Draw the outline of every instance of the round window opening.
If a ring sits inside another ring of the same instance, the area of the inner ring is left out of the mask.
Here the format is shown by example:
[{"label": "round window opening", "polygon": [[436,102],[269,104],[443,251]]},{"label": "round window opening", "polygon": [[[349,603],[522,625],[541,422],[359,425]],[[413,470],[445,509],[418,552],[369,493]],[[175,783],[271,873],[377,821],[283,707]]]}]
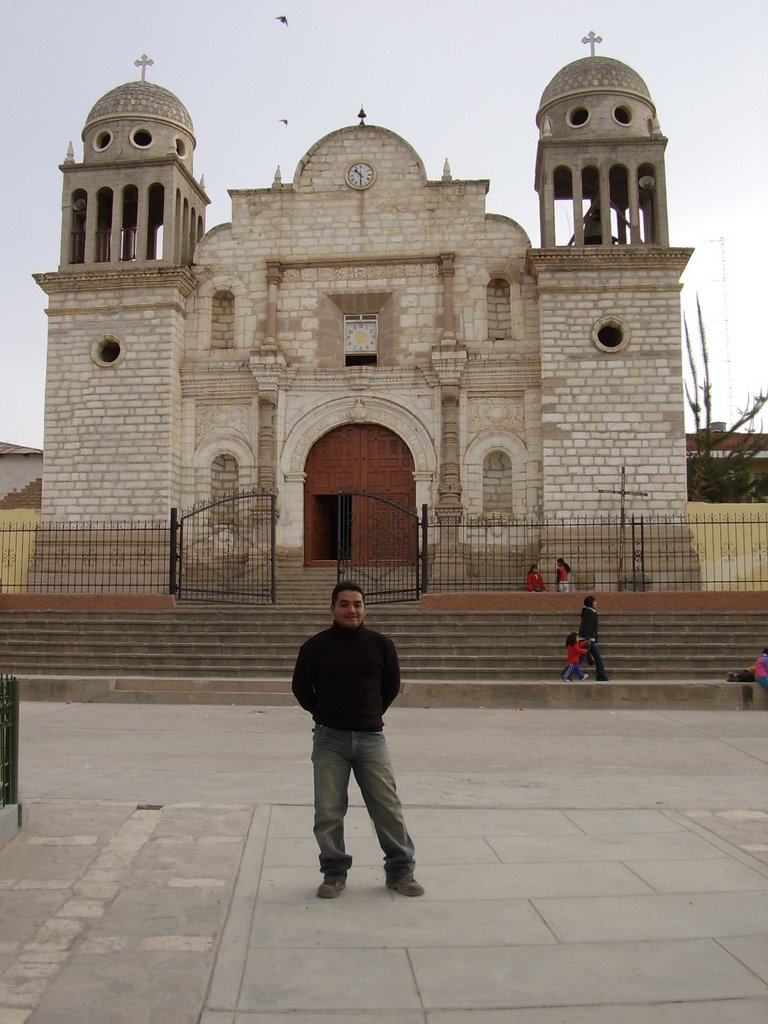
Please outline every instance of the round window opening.
[{"label": "round window opening", "polygon": [[589,111],[583,107],[577,107],[570,111],[567,118],[568,123],[570,126],[577,127],[583,126],[589,119]]},{"label": "round window opening", "polygon": [[614,118],[619,124],[626,125],[630,124],[632,120],[632,112],[627,106],[619,106],[613,110],[613,114]]},{"label": "round window opening", "polygon": [[99,151],[105,150],[110,144],[112,140],[112,135],[110,131],[102,131],[97,136],[94,144],[94,148]]},{"label": "round window opening", "polygon": [[137,129],[133,134],[132,141],[138,148],[148,148],[152,143],[152,135],[147,129]]},{"label": "round window opening", "polygon": [[599,321],[594,325],[592,334],[594,343],[601,349],[605,351],[616,351],[624,347],[628,343],[629,333],[626,327],[616,318],[606,318]]},{"label": "round window opening", "polygon": [[120,340],[112,336],[107,336],[94,343],[91,350],[91,354],[94,362],[101,366],[112,366],[121,360],[124,354],[124,348]]}]

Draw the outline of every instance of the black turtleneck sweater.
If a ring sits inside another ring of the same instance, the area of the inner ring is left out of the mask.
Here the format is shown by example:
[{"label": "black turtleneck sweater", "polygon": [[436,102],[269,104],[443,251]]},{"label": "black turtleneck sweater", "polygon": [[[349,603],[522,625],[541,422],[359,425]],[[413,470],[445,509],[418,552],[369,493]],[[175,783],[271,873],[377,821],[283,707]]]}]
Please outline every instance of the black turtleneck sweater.
[{"label": "black turtleneck sweater", "polygon": [[334,623],[331,627],[308,639],[300,649],[293,674],[292,689],[300,705],[311,714],[317,723],[339,729],[366,731],[380,731],[383,727],[383,714],[398,694],[400,687],[400,673],[396,647],[391,639],[362,625],[354,629],[347,629]]}]

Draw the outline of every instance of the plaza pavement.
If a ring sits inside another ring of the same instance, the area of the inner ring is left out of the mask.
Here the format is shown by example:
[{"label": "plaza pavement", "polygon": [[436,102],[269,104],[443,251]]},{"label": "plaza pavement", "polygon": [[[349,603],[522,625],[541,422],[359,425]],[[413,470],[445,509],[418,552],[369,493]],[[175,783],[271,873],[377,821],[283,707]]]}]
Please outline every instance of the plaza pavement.
[{"label": "plaza pavement", "polygon": [[761,711],[444,709],[391,708],[386,730],[426,895],[410,900],[384,888],[379,849],[353,784],[347,845],[355,860],[346,891],[334,901],[314,897],[320,879],[312,831],[309,716],[296,707],[35,703],[21,705],[21,778],[25,827],[0,850],[0,1024],[623,1024],[751,1024],[768,1019],[768,716]]}]

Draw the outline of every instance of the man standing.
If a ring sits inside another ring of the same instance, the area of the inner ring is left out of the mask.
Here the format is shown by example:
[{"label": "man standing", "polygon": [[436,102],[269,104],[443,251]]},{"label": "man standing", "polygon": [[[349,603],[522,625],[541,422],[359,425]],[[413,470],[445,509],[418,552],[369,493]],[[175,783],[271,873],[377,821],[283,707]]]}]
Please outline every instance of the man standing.
[{"label": "man standing", "polygon": [[598,637],[598,617],[595,605],[595,599],[593,595],[588,595],[584,600],[581,615],[578,637],[587,641],[588,645],[588,651],[595,663],[597,681],[610,681],[605,669],[600,650],[597,643]]},{"label": "man standing", "polygon": [[354,773],[383,852],[387,887],[407,896],[421,896],[425,890],[414,878],[414,845],[406,827],[383,731],[383,715],[400,691],[400,674],[397,653],[392,639],[364,627],[366,611],[363,589],[352,581],[341,581],[333,588],[331,606],[332,626],[307,640],[300,649],[293,674],[292,689],[300,705],[312,715],[315,723],[312,758],[314,773],[315,834],[320,850],[319,860],[324,879],[316,893],[321,898],[336,898],[344,889],[353,858],[346,853],[344,841],[344,817],[347,809],[350,772]]}]

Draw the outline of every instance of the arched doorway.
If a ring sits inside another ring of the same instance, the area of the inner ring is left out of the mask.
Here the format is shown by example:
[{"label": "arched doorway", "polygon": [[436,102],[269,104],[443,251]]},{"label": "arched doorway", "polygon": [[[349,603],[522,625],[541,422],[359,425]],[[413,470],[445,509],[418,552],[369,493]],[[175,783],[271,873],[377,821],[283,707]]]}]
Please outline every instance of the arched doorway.
[{"label": "arched doorway", "polygon": [[305,464],[304,507],[304,540],[305,564],[314,565],[336,560],[338,493],[344,490],[366,490],[386,497],[409,508],[415,508],[414,462],[409,448],[397,434],[382,425],[353,423],[336,428],[319,439],[310,450]]}]

